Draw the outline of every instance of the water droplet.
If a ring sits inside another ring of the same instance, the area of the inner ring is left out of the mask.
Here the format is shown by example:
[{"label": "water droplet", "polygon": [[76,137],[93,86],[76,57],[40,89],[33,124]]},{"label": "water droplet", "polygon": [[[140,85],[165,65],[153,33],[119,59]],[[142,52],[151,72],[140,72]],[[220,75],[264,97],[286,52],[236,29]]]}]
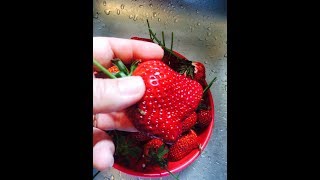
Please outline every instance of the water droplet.
[{"label": "water droplet", "polygon": [[106,24],[102,24],[102,28],[105,28],[106,26]]},{"label": "water droplet", "polygon": [[153,5],[151,4],[148,5],[151,7],[153,7]]},{"label": "water droplet", "polygon": [[200,23],[198,21],[197,25],[200,26]]},{"label": "water droplet", "polygon": [[211,32],[207,32],[207,35],[210,36],[211,36]]},{"label": "water droplet", "polygon": [[199,10],[196,10],[197,15],[199,12]]},{"label": "water droplet", "polygon": [[117,9],[117,14],[120,15],[120,9]]},{"label": "water droplet", "polygon": [[134,15],[134,16],[133,20],[136,21],[138,17],[138,15]]},{"label": "water droplet", "polygon": [[121,4],[120,8],[123,9],[124,9],[125,5],[123,4]]},{"label": "water droplet", "polygon": [[175,6],[173,5],[170,7],[175,8]]},{"label": "water droplet", "polygon": [[174,22],[177,23],[178,21],[178,19],[174,19]]},{"label": "water droplet", "polygon": [[182,4],[181,6],[179,7],[183,9],[184,8]]},{"label": "water droplet", "polygon": [[191,28],[190,26],[190,30],[192,33],[194,28],[192,26]]},{"label": "water droplet", "polygon": [[214,39],[217,40],[217,37],[215,35]]},{"label": "water droplet", "polygon": [[158,19],[159,23],[161,20],[159,17]]},{"label": "water droplet", "polygon": [[227,57],[227,53],[225,53],[224,57]]},{"label": "water droplet", "polygon": [[104,13],[107,15],[109,15],[111,11],[106,9],[105,11],[104,9]]},{"label": "water droplet", "polygon": [[129,19],[132,19],[133,17],[133,15],[129,15]]},{"label": "water droplet", "polygon": [[112,174],[110,178],[112,180],[114,180],[114,176]]},{"label": "water droplet", "polygon": [[211,28],[210,27],[207,28],[210,32]]},{"label": "water droplet", "polygon": [[206,64],[209,62],[207,61],[203,62]]},{"label": "water droplet", "polygon": [[227,72],[225,72],[226,77],[227,76]]},{"label": "water droplet", "polygon": [[98,30],[101,30],[101,27],[99,27]]},{"label": "water droplet", "polygon": [[103,1],[103,6],[106,6],[106,1]]},{"label": "water droplet", "polygon": [[155,12],[153,12],[153,16],[156,17],[157,15],[157,13]]},{"label": "water droplet", "polygon": [[139,8],[142,8],[143,6],[144,5],[139,5]]}]

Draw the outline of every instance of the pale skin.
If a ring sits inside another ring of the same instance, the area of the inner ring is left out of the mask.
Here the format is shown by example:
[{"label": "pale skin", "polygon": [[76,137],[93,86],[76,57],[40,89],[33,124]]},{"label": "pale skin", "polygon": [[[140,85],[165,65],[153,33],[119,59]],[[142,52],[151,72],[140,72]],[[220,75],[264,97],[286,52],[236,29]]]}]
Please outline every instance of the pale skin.
[{"label": "pale skin", "polygon": [[[139,101],[142,97],[145,91],[145,85],[141,77],[137,76],[115,79],[99,79],[94,77],[93,82],[93,112],[95,116],[93,131],[93,167],[101,171],[112,167],[114,163],[113,155],[115,150],[115,147],[112,140],[104,130],[119,130],[133,132],[137,131],[125,115],[123,110]],[[135,40],[106,37],[93,37],[93,57],[102,65],[107,68],[111,66],[111,60],[115,58],[119,58],[126,64],[130,64],[134,59],[149,60],[147,59],[161,60],[164,53],[162,48],[157,44]]]}]

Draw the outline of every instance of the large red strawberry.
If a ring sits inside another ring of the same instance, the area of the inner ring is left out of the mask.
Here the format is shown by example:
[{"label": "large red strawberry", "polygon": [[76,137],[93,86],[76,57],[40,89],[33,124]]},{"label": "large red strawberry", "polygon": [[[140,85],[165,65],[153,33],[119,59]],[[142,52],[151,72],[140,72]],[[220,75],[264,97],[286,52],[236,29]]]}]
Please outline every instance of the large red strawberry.
[{"label": "large red strawberry", "polygon": [[172,143],[176,141],[182,132],[182,125],[181,121],[184,119],[197,109],[201,99],[203,91],[202,86],[197,82],[187,78],[173,70],[161,61],[156,61],[152,60],[150,61],[142,62],[133,72],[133,76],[141,76],[145,82],[146,90],[144,95],[138,103],[128,108],[127,113],[128,116],[132,121],[135,127],[140,131],[146,133],[150,136],[154,136],[160,138],[167,143]]},{"label": "large red strawberry", "polygon": [[[126,110],[127,117],[131,120],[136,128],[140,131],[151,137],[153,136],[161,139],[166,143],[174,143],[182,133],[182,120],[189,116],[193,112],[196,110],[202,98],[203,90],[202,86],[196,81],[189,79],[173,70],[162,61],[150,60],[138,64],[134,62],[134,68],[129,68],[134,72],[128,72],[128,70],[122,62],[118,59],[112,61],[119,69],[122,77],[127,75],[141,76],[145,84],[146,90],[144,95],[137,103]],[[103,69],[103,67],[95,60],[92,62],[97,66]],[[109,72],[107,74],[112,78],[118,78]]]},{"label": "large red strawberry", "polygon": [[191,115],[182,121],[182,132],[185,132],[189,130],[196,124],[197,120],[197,116],[196,112],[193,112]]},{"label": "large red strawberry", "polygon": [[191,129],[188,133],[180,138],[170,147],[168,156],[168,160],[171,161],[178,161],[180,160],[187,155],[194,149],[198,148],[199,144],[198,145],[197,134]]}]

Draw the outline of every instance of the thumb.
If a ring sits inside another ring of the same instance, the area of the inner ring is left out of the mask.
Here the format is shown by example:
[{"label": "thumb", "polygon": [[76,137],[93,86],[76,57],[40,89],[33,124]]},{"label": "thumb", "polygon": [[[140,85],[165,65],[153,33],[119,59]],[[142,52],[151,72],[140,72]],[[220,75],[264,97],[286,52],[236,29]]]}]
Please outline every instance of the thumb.
[{"label": "thumb", "polygon": [[107,113],[121,110],[126,108],[134,104],[141,99],[144,94],[145,90],[145,84],[140,76],[129,76],[131,77],[126,77],[114,79],[101,79],[97,78],[93,79],[93,114],[102,113]]}]

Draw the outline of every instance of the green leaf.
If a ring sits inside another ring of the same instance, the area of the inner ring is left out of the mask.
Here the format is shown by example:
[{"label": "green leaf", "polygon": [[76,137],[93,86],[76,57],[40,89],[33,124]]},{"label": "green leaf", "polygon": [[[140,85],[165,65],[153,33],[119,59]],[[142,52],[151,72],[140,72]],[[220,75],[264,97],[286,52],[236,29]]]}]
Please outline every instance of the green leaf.
[{"label": "green leaf", "polygon": [[163,149],[165,150],[158,154],[159,159],[160,158],[163,158],[164,155],[169,152],[169,149],[165,148],[167,149]]},{"label": "green leaf", "polygon": [[131,147],[129,150],[129,155],[130,155],[135,158],[139,158],[138,157],[142,150],[140,147],[134,146],[136,147]]},{"label": "green leaf", "polygon": [[216,81],[217,77],[216,77],[212,80],[211,81],[207,87],[203,90],[203,97],[209,88],[210,90],[210,88],[215,81]]},{"label": "green leaf", "polygon": [[158,152],[160,152],[164,151],[165,148],[165,144],[163,144],[159,147]]}]

